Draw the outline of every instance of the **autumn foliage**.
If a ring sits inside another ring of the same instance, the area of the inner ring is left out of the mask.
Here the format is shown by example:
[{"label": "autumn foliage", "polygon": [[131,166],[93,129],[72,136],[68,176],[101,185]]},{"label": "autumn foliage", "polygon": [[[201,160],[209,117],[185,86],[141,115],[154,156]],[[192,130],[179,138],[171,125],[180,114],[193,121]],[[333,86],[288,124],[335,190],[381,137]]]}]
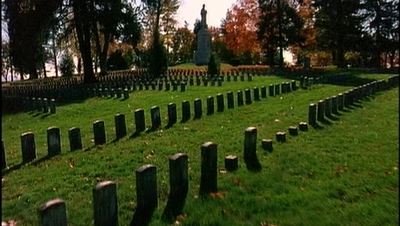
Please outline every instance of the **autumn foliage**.
[{"label": "autumn foliage", "polygon": [[223,36],[222,39],[226,46],[232,53],[235,56],[240,56],[244,54],[259,55],[261,50],[260,44],[257,38],[257,25],[259,13],[258,12],[258,4],[257,0],[238,0],[238,2],[229,9],[223,22],[221,27]]}]

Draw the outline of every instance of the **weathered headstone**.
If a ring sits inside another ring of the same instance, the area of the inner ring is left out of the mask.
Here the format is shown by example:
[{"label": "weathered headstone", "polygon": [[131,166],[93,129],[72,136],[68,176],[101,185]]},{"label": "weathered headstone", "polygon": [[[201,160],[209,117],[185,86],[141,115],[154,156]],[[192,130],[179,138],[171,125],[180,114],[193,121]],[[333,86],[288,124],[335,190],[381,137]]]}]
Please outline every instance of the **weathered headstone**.
[{"label": "weathered headstone", "polygon": [[93,190],[93,199],[94,221],[94,226],[118,226],[118,215],[117,192],[117,186],[115,182],[111,181],[104,181],[97,184]]},{"label": "weathered headstone", "polygon": [[49,127],[47,130],[47,140],[48,152],[48,156],[53,156],[57,155],[61,153],[61,148],[60,133],[60,129],[56,127]]},{"label": "weathered headstone", "polygon": [[211,115],[214,114],[214,97],[212,96],[208,96],[207,99],[207,115]]},{"label": "weathered headstone", "polygon": [[212,142],[207,142],[201,145],[201,177],[199,194],[202,196],[208,195],[210,193],[217,192],[217,144],[216,144]]},{"label": "weathered headstone", "polygon": [[299,135],[298,134],[298,128],[295,126],[290,126],[288,129],[290,135],[295,136]]},{"label": "weathered headstone", "polygon": [[51,99],[50,102],[50,112],[51,114],[55,114],[56,112],[56,106],[55,99]]},{"label": "weathered headstone", "polygon": [[296,89],[297,91],[297,87],[296,82],[297,81],[293,80],[291,82],[291,90],[295,91]]},{"label": "weathered headstone", "polygon": [[257,157],[256,151],[257,143],[257,129],[254,127],[249,127],[245,130],[244,147],[244,159],[247,169],[253,171],[257,171],[261,170],[261,165]]},{"label": "weathered headstone", "polygon": [[280,84],[275,84],[275,90],[274,94],[277,95],[279,95],[281,90]]},{"label": "weathered headstone", "polygon": [[264,86],[262,86],[261,89],[261,98],[266,98],[267,96],[267,88]]},{"label": "weathered headstone", "polygon": [[93,123],[94,141],[95,145],[102,145],[106,143],[106,141],[105,126],[104,121],[101,120],[97,120],[94,122]]},{"label": "weathered headstone", "polygon": [[300,122],[299,125],[299,130],[302,131],[308,131],[308,124],[305,122]]},{"label": "weathered headstone", "polygon": [[181,90],[181,92],[185,92],[186,90],[186,82],[181,82],[180,86]]},{"label": "weathered headstone", "polygon": [[317,118],[317,106],[313,103],[312,102],[309,106],[308,115],[308,123],[312,126],[316,126]]},{"label": "weathered headstone", "polygon": [[274,91],[274,85],[270,84],[272,85],[269,85],[269,96],[273,97],[275,92]]},{"label": "weathered headstone", "polygon": [[285,142],[286,140],[286,133],[284,132],[277,132],[276,135],[276,140],[279,142]]},{"label": "weathered headstone", "polygon": [[34,134],[31,132],[28,132],[21,134],[21,143],[22,155],[22,159],[23,163],[25,163],[30,162],[36,158],[36,152]]},{"label": "weathered headstone", "polygon": [[154,211],[157,207],[158,203],[157,194],[157,180],[156,167],[152,165],[148,164],[141,167],[136,170],[136,184],[137,206],[132,220],[130,224],[132,226],[138,226],[147,225],[150,221]]},{"label": "weathered headstone", "polygon": [[253,94],[255,102],[256,101],[260,101],[260,95],[259,88],[258,87],[254,87],[253,90]]},{"label": "weathered headstone", "polygon": [[69,138],[70,148],[70,152],[71,151],[82,149],[82,143],[80,129],[75,127],[73,127],[68,130]]},{"label": "weathered headstone", "polygon": [[272,152],[273,150],[273,144],[271,139],[262,139],[262,148],[267,151]]},{"label": "weathered headstone", "polygon": [[60,199],[55,199],[47,202],[38,209],[39,222],[39,226],[67,226],[67,221],[66,206],[64,201]]},{"label": "weathered headstone", "polygon": [[42,105],[43,113],[47,113],[48,111],[48,100],[49,99],[46,98],[42,99]]},{"label": "weathered headstone", "polygon": [[146,127],[145,126],[145,119],[144,110],[142,109],[136,109],[134,113],[135,123],[136,129],[136,133],[139,133],[145,131]]},{"label": "weathered headstone", "polygon": [[233,92],[229,91],[227,94],[227,108],[230,109],[234,108],[234,97]]},{"label": "weathered headstone", "polygon": [[184,122],[188,121],[190,118],[191,113],[190,110],[190,102],[185,100],[182,103],[182,120],[180,121]]},{"label": "weathered headstone", "polygon": [[228,171],[234,171],[238,169],[238,157],[234,155],[229,155],[225,157],[225,169]]},{"label": "weathered headstone", "polygon": [[194,101],[194,119],[200,119],[202,116],[202,103],[201,99],[197,98]]},{"label": "weathered headstone", "polygon": [[169,103],[168,106],[168,126],[171,126],[177,122],[177,115],[176,104],[174,103]]},{"label": "weathered headstone", "polygon": [[224,101],[223,94],[219,93],[218,95],[217,93],[217,112],[223,112],[224,110]]},{"label": "weathered headstone", "polygon": [[331,99],[331,105],[332,113],[334,114],[338,114],[338,97],[336,96],[332,96]]},{"label": "weathered headstone", "polygon": [[324,100],[320,100],[318,101],[317,114],[317,120],[321,122],[325,120],[324,116],[325,114],[325,105]]},{"label": "weathered headstone", "polygon": [[327,118],[331,117],[331,109],[332,111],[331,106],[332,108],[331,103],[331,97],[330,99],[329,97],[325,99],[325,105],[324,107],[325,111],[325,115]]},{"label": "weathered headstone", "polygon": [[248,105],[252,103],[251,95],[251,91],[249,89],[245,89],[245,101],[246,105]]},{"label": "weathered headstone", "polygon": [[123,91],[123,99],[129,99],[129,91],[126,87]]},{"label": "weathered headstone", "polygon": [[237,105],[239,106],[243,106],[244,104],[243,96],[243,92],[242,90],[238,90],[237,93]]},{"label": "weathered headstone", "polygon": [[163,217],[168,220],[174,220],[177,216],[181,215],[185,202],[189,187],[188,166],[188,155],[183,153],[178,153],[169,157],[169,178],[170,188],[167,205],[166,206],[163,213]]},{"label": "weathered headstone", "polygon": [[127,130],[126,126],[125,115],[123,114],[116,114],[114,117],[115,126],[116,138],[117,140],[122,138],[127,135]]},{"label": "weathered headstone", "polygon": [[344,109],[344,95],[341,93],[339,93],[338,96],[338,110],[343,111]]},{"label": "weathered headstone", "polygon": [[160,110],[159,106],[154,106],[152,107],[151,108],[151,121],[152,125],[151,129],[154,130],[158,129],[159,127],[160,129],[161,123],[161,119]]}]

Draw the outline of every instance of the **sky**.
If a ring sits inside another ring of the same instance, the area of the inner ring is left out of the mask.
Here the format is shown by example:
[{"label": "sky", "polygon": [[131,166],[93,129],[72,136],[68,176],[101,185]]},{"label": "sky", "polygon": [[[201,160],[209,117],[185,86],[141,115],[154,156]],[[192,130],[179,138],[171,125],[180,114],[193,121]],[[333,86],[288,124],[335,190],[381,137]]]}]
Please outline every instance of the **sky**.
[{"label": "sky", "polygon": [[189,24],[189,29],[193,29],[194,24],[196,19],[201,19],[200,12],[203,4],[205,4],[205,8],[207,11],[207,22],[208,26],[219,27],[223,18],[225,18],[227,10],[237,1],[235,0],[180,0],[181,4],[177,14],[177,19],[179,23],[179,26],[184,26],[184,21],[187,21]]}]

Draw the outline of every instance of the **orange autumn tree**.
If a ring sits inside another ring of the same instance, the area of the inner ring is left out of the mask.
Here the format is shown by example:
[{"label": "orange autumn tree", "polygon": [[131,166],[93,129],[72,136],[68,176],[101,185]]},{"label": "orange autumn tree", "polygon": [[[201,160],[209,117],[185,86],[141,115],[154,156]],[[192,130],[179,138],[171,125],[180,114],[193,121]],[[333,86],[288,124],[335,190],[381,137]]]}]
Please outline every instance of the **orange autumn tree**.
[{"label": "orange autumn tree", "polygon": [[314,26],[315,9],[313,6],[313,0],[303,0],[297,7],[297,12],[300,17],[304,22],[304,24],[300,34],[304,39],[304,41],[295,45],[290,48],[291,51],[295,56],[298,62],[296,63],[303,63],[305,58],[311,58],[315,50],[316,44],[316,30]]},{"label": "orange autumn tree", "polygon": [[259,15],[258,10],[258,4],[257,0],[238,0],[237,3],[232,6],[232,8],[227,11],[226,17],[223,21],[221,26],[222,28],[223,40],[227,47],[231,52],[234,57],[238,58],[241,64],[245,63],[247,64],[252,63],[250,64],[258,63],[259,56],[261,51],[260,44],[257,38],[257,24]]}]

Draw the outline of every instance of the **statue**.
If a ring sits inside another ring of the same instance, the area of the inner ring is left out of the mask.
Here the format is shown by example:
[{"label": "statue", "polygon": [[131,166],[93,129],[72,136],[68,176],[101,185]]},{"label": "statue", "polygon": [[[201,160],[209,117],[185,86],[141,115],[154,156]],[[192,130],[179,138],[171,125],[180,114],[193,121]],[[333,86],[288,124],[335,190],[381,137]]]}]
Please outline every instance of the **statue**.
[{"label": "statue", "polygon": [[205,9],[205,4],[203,4],[203,6],[201,10],[201,16],[200,29],[198,30],[196,34],[197,38],[197,48],[194,55],[194,62],[198,65],[207,65],[209,61],[211,45],[211,37],[208,31],[208,28],[206,20],[206,16],[207,12]]},{"label": "statue", "polygon": [[204,3],[201,11],[201,26],[205,28],[207,28],[206,17],[207,11],[205,9],[205,5]]}]

